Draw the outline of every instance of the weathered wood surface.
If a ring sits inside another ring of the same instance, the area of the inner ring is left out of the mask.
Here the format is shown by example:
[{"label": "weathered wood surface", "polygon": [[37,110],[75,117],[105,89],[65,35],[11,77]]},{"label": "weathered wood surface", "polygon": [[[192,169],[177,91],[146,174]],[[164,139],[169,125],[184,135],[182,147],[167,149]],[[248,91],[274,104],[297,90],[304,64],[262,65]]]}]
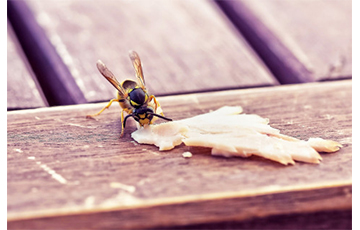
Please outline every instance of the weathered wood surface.
[{"label": "weathered wood surface", "polygon": [[240,0],[238,1],[218,1],[219,5],[221,6],[259,54],[265,61],[276,77],[283,83],[303,82],[329,80],[348,78],[352,78],[352,0],[342,0],[286,1],[278,0],[262,1]]},{"label": "weathered wood surface", "polygon": [[8,21],[7,26],[7,110],[17,109],[21,109],[43,107],[47,105],[46,99],[45,99],[41,90],[27,61],[15,36],[11,26]]},{"label": "weathered wood surface", "polygon": [[[8,112],[8,162],[8,228],[103,228],[107,227],[126,228],[137,228],[186,225],[227,221],[238,221],[275,215],[350,210],[352,198],[352,80],[342,81],[216,92],[162,97],[158,98],[167,116],[177,120],[213,110],[225,105],[242,105],[245,113],[255,113],[270,119],[270,124],[284,133],[302,139],[320,137],[337,141],[345,146],[338,153],[322,154],[323,160],[320,165],[301,163],[291,166],[285,166],[259,157],[241,158],[211,157],[209,149],[181,146],[169,151],[161,152],[154,146],[136,144],[129,135],[135,128],[134,122],[129,122],[124,139],[119,139],[120,129],[120,108],[114,105],[99,116],[98,120],[85,119],[86,114],[97,112],[105,103]],[[193,157],[189,159],[182,158],[183,151],[192,151]]]},{"label": "weathered wood surface", "polygon": [[156,95],[164,95],[193,92],[271,85],[277,84],[277,82],[221,11],[213,2],[203,0],[190,2],[180,0],[170,1],[163,0],[151,1],[104,1],[100,3],[96,1],[27,1],[35,17],[67,67],[73,78],[88,102],[104,101],[114,97],[115,90],[98,72],[95,64],[98,59],[102,60],[120,80],[135,77],[128,55],[128,50],[134,50],[138,52],[143,62],[145,76],[149,91]]}]

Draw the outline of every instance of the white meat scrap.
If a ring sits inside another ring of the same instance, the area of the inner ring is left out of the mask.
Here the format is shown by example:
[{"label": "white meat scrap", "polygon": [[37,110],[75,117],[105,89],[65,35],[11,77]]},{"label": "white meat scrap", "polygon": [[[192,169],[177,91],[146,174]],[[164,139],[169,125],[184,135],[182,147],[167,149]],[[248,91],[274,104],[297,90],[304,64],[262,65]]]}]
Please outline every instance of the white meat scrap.
[{"label": "white meat scrap", "polygon": [[343,147],[340,143],[333,141],[329,140],[325,140],[321,138],[311,138],[308,140],[308,144],[317,151],[320,152],[335,152],[339,150]]},{"label": "white meat scrap", "polygon": [[142,128],[132,133],[132,136],[138,143],[151,144],[158,146],[160,150],[169,150],[182,143],[188,146],[198,146],[211,148],[212,155],[219,155],[228,157],[235,156],[248,157],[252,155],[256,155],[279,162],[285,165],[290,164],[295,164],[294,160],[312,163],[319,163],[322,158],[318,152],[336,152],[343,146],[337,142],[316,138],[311,138],[307,141],[303,141],[292,137],[281,134],[279,130],[268,125],[269,120],[254,114],[239,114],[243,111],[241,107],[230,107],[226,106],[212,112],[181,120],[163,123]]},{"label": "white meat scrap", "polygon": [[180,124],[176,122],[168,122],[156,125],[152,125],[144,127],[141,127],[136,131],[131,134],[132,138],[139,143],[146,144],[153,144],[160,148],[158,150],[169,150],[174,148],[175,146],[180,145],[185,137],[185,134],[189,132],[189,127],[185,125]]}]

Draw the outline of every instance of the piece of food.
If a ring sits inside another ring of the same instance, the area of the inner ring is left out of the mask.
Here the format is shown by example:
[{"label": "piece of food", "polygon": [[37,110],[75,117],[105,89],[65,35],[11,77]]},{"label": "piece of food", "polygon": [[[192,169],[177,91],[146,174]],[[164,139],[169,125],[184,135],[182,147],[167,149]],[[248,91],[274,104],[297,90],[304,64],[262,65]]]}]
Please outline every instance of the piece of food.
[{"label": "piece of food", "polygon": [[164,123],[141,128],[131,134],[138,143],[151,144],[158,146],[160,150],[169,150],[182,143],[188,146],[198,146],[211,148],[212,155],[219,155],[228,157],[235,156],[248,157],[252,155],[256,155],[279,162],[285,165],[290,164],[295,164],[294,160],[312,163],[319,163],[322,158],[318,152],[336,152],[343,146],[337,142],[316,138],[311,138],[307,141],[300,140],[292,137],[281,134],[279,130],[268,125],[269,120],[254,114],[239,114],[243,111],[241,107],[230,107],[226,106],[212,112],[181,120]]},{"label": "piece of food", "polygon": [[146,144],[153,144],[160,148],[158,150],[168,150],[172,149],[176,146],[181,144],[185,136],[184,135],[189,132],[189,128],[185,125],[180,124],[176,122],[167,122],[161,124],[148,126],[144,127],[139,127],[139,129],[131,134],[132,138],[139,143]]},{"label": "piece of food", "polygon": [[185,158],[191,158],[192,157],[192,153],[188,151],[183,153],[182,152],[182,156]]},{"label": "piece of food", "polygon": [[325,140],[321,138],[311,138],[306,142],[310,143],[308,144],[317,151],[320,152],[335,152],[339,150],[343,147],[340,143],[333,141],[329,140]]}]

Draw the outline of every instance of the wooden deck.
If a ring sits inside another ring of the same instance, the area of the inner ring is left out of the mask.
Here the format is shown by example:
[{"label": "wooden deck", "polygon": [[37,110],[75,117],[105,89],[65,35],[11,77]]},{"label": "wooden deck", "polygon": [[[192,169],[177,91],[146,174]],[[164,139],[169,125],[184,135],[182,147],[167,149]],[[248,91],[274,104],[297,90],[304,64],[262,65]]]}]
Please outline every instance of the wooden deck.
[{"label": "wooden deck", "polygon": [[[176,120],[218,108],[226,101],[232,101],[227,105],[243,105],[246,113],[254,113],[270,118],[271,124],[285,133],[303,139],[318,137],[339,141],[345,147],[335,154],[323,154],[324,161],[319,165],[298,163],[288,167],[266,160],[254,157],[248,159],[211,157],[208,149],[180,147],[171,151],[159,152],[156,147],[136,144],[129,135],[136,129],[134,124],[127,127],[125,139],[119,139],[120,124],[119,107],[113,107],[97,120],[86,119],[85,115],[99,110],[104,104],[83,105],[8,112],[8,215],[10,227],[53,228],[79,228],[83,226],[133,228],[139,228],[206,223],[228,220],[247,220],[251,218],[282,214],[305,213],[328,210],[351,210],[352,151],[351,130],[351,81],[336,82],[229,91],[163,97],[159,99],[168,115]],[[194,156],[190,159],[184,159],[181,154],[190,150]]]},{"label": "wooden deck", "polygon": [[[304,2],[264,1],[262,5],[252,1],[151,1],[104,1],[100,4],[90,1],[8,1],[8,69],[17,71],[8,71],[7,152],[7,223],[9,229],[76,229],[80,228],[153,229],[219,229],[347,229],[352,227],[352,118],[351,1],[320,1]],[[134,76],[128,53],[130,49],[136,50],[142,59],[147,86],[158,98],[166,115],[176,120],[207,112],[225,105],[240,105],[248,115],[253,113],[270,119],[270,124],[285,134],[305,140],[313,136],[340,142],[344,146],[338,153],[322,154],[323,161],[318,165],[297,162],[294,166],[287,166],[254,156],[249,158],[225,158],[212,156],[207,148],[192,148],[182,145],[170,151],[161,152],[154,146],[136,144],[129,135],[136,129],[133,121],[128,123],[124,138],[119,138],[121,127],[119,106],[115,104],[96,119],[86,119],[86,115],[98,112],[115,94],[115,89],[98,73],[95,64],[98,59],[102,60],[120,80]],[[187,159],[181,155],[188,150],[194,155]]]}]

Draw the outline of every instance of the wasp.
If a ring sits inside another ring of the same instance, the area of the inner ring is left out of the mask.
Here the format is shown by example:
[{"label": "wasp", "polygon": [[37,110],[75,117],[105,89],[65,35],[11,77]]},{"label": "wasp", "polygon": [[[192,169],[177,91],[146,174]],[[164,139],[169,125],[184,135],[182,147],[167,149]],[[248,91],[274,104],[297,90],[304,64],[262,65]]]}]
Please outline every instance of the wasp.
[{"label": "wasp", "polygon": [[[122,128],[121,132],[120,137],[123,137],[126,123],[127,119],[131,117],[141,125],[139,126],[145,126],[151,124],[155,121],[155,117],[161,118],[168,121],[173,121],[169,118],[166,118],[161,110],[160,105],[154,95],[149,95],[146,88],[145,83],[142,67],[141,61],[139,55],[134,51],[130,51],[129,56],[135,71],[137,82],[133,80],[127,79],[120,84],[114,75],[106,66],[101,60],[98,60],[96,65],[99,71],[117,90],[117,98],[112,100],[101,110],[97,113],[92,115],[87,115],[88,118],[92,118],[95,116],[99,115],[106,109],[110,107],[113,102],[119,102],[122,109],[121,114],[121,118]],[[128,115],[124,118],[124,113],[125,111]],[[158,109],[161,111],[160,114],[157,113]]]}]

